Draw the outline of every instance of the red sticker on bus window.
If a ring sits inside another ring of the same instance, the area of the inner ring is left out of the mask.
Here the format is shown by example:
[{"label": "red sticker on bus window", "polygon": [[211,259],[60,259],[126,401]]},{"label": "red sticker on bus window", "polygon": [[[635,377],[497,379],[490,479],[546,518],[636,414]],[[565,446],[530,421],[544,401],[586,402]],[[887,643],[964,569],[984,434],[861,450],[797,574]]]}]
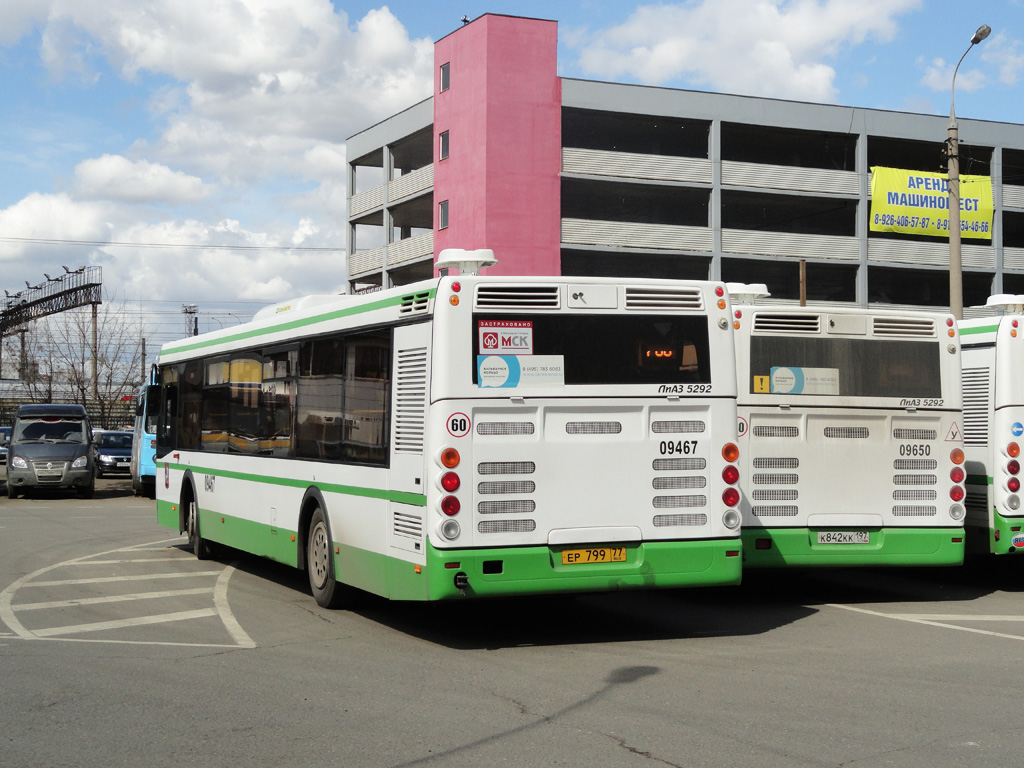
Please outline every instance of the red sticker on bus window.
[{"label": "red sticker on bus window", "polygon": [[479,352],[483,355],[533,355],[533,334],[532,321],[480,320],[478,324]]}]

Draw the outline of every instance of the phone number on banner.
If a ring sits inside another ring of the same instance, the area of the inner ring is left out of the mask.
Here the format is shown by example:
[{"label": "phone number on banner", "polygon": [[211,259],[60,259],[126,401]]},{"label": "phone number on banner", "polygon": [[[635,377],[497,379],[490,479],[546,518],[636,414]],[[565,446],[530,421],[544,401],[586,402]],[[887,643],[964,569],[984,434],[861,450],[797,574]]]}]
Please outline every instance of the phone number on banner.
[{"label": "phone number on banner", "polygon": [[[934,229],[942,231],[948,231],[949,225],[948,219],[888,214],[876,213],[873,217],[874,225],[879,226],[899,227],[903,229],[919,229],[923,230]],[[988,222],[961,220],[960,225],[961,232],[987,233],[991,230]]]}]

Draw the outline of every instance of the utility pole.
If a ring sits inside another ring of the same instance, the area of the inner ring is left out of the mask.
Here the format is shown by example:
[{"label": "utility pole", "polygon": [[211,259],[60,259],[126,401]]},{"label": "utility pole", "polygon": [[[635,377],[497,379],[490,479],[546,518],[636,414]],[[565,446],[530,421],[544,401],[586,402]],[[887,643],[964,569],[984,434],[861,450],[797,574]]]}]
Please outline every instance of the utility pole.
[{"label": "utility pole", "polygon": [[196,317],[198,309],[196,304],[182,304],[182,311],[186,316],[186,336],[198,336],[198,318]]}]

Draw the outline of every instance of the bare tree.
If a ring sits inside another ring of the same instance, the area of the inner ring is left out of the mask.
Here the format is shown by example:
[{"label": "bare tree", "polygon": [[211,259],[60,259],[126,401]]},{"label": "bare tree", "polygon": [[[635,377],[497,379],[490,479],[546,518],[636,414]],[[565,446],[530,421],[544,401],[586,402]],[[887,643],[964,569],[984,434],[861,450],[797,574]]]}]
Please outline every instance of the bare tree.
[{"label": "bare tree", "polygon": [[87,405],[94,416],[95,425],[104,429],[122,425],[125,410],[117,404],[131,396],[140,384],[141,358],[144,331],[141,322],[122,302],[108,301],[96,308],[96,353],[93,357],[93,307],[83,307],[70,310],[24,325],[24,356],[21,339],[14,335],[4,338],[4,368],[10,371],[10,360],[19,360],[18,369],[26,395],[34,400],[69,400]]}]

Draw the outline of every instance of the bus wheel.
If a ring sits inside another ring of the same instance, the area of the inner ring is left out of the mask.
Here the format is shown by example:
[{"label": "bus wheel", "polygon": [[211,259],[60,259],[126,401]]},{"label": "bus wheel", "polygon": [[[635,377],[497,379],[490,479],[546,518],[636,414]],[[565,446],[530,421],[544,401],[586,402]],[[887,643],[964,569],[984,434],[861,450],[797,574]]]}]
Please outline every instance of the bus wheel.
[{"label": "bus wheel", "polygon": [[314,597],[318,605],[325,608],[336,609],[348,606],[351,601],[351,588],[339,583],[335,577],[334,569],[333,546],[325,514],[321,508],[317,507],[313,514],[310,525],[306,556],[307,569],[310,586]]},{"label": "bus wheel", "polygon": [[187,527],[189,544],[198,560],[203,560],[209,559],[212,555],[211,545],[200,535],[197,503],[193,500],[189,500],[187,505],[188,515]]}]

